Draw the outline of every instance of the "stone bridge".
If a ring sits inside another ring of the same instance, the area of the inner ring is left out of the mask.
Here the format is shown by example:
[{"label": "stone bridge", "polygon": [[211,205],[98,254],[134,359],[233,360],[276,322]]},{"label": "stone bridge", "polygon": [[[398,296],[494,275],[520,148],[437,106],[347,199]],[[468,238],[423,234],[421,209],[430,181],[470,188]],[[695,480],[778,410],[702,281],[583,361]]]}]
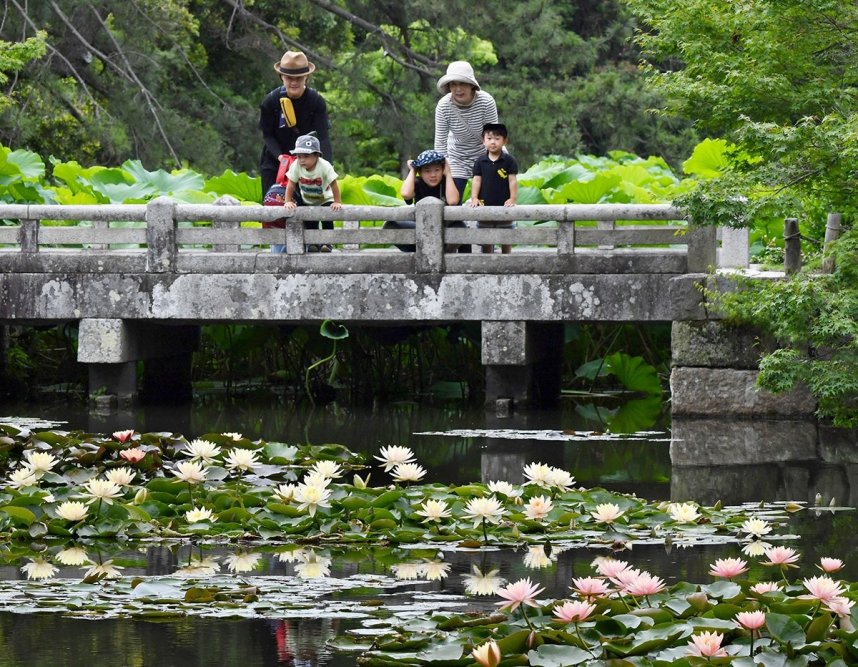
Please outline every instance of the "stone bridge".
[{"label": "stone bridge", "polygon": [[[64,206],[0,205],[0,278],[0,324],[31,325],[79,322],[78,360],[90,367],[90,388],[132,400],[137,391],[136,362],[140,360],[159,387],[189,392],[190,361],[202,323],[310,324],[332,319],[345,324],[375,326],[480,321],[482,329],[482,358],[487,374],[487,400],[509,397],[518,402],[548,401],[558,396],[564,322],[705,322],[711,318],[699,287],[715,266],[748,266],[747,234],[690,224],[682,211],[667,205],[577,205],[468,208],[446,206],[434,199],[403,207],[298,208],[292,211],[262,206],[188,205],[163,197],[144,205]],[[475,229],[474,220],[540,221],[513,229]],[[303,220],[342,220],[335,230],[304,230]],[[512,254],[480,254],[478,244],[514,244]],[[416,221],[415,229],[381,229],[384,220]],[[307,244],[333,244],[330,254],[304,252]],[[285,228],[262,228],[260,223],[285,218]],[[397,251],[391,244],[413,244],[415,252]],[[268,251],[271,244],[286,244],[283,255]],[[473,245],[475,253],[452,252]]]}]

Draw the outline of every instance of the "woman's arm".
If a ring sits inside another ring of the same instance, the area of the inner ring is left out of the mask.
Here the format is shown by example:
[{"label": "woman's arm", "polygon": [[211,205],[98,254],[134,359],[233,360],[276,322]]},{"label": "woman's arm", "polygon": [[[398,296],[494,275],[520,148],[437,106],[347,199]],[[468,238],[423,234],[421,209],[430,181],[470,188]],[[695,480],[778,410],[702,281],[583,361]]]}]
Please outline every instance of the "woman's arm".
[{"label": "woman's arm", "polygon": [[322,155],[328,162],[333,162],[332,152],[332,148],[330,140],[330,123],[328,115],[326,102],[322,96],[314,90],[316,99],[311,129],[315,131],[320,143]]},{"label": "woman's arm", "polygon": [[445,105],[449,104],[449,94],[437,102],[435,113],[435,122],[434,149],[443,155],[447,156],[447,146],[449,130],[449,122],[448,111]]}]

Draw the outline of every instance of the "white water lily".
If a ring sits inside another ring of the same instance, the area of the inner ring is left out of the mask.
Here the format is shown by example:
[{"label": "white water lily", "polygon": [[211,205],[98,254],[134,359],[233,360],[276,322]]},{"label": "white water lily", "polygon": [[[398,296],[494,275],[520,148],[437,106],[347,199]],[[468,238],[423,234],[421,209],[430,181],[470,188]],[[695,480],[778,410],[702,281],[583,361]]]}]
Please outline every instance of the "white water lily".
[{"label": "white water lily", "polygon": [[221,448],[213,442],[202,439],[194,439],[181,454],[191,457],[191,461],[202,461],[207,464],[211,464],[221,452]]},{"label": "white water lily", "polygon": [[553,502],[549,497],[541,496],[531,497],[525,508],[525,514],[528,519],[533,520],[545,519],[553,508]]},{"label": "white water lily", "polygon": [[69,547],[58,552],[55,557],[58,562],[64,565],[71,566],[77,566],[87,564],[91,562],[91,560],[85,550],[79,547]]},{"label": "white water lily", "polygon": [[252,552],[239,552],[241,553],[230,554],[225,557],[224,561],[230,571],[235,573],[252,571],[257,567],[261,558],[261,554]]},{"label": "white water lily", "polygon": [[408,447],[392,445],[388,447],[382,447],[380,451],[380,456],[374,456],[375,459],[381,461],[384,465],[384,471],[388,472],[394,468],[397,464],[402,464],[413,463],[415,460],[413,451]]},{"label": "white water lily", "polygon": [[239,441],[243,439],[243,435],[241,433],[235,432],[225,432],[221,435],[231,438],[234,441]]},{"label": "white water lily", "polygon": [[54,456],[46,452],[30,450],[24,454],[28,466],[36,477],[40,477],[45,473],[50,471],[59,461]]},{"label": "white water lily", "polygon": [[611,523],[617,519],[623,514],[618,505],[611,503],[604,503],[596,506],[595,511],[591,512],[591,514],[596,521],[603,523]]},{"label": "white water lily", "polygon": [[206,470],[200,462],[194,460],[189,461],[183,461],[177,462],[172,472],[179,480],[192,484],[200,483],[206,481]]},{"label": "white water lily", "polygon": [[119,468],[111,469],[105,473],[105,478],[119,486],[129,486],[136,476],[136,473],[129,468],[125,467],[121,467]]},{"label": "white water lily", "polygon": [[29,467],[25,465],[14,470],[10,474],[8,484],[11,488],[19,489],[36,485],[38,481],[37,477]]},{"label": "white water lily", "polygon": [[325,476],[315,471],[309,470],[305,475],[301,483],[310,486],[315,486],[321,488],[325,488],[329,486],[331,482],[331,478]]},{"label": "white water lily", "polygon": [[111,559],[99,564],[93,564],[85,573],[84,578],[96,577],[105,578],[121,578],[122,575],[120,570],[125,569],[121,566],[115,566]]},{"label": "white water lily", "polygon": [[314,516],[318,507],[329,508],[330,504],[329,500],[331,493],[329,489],[313,485],[299,484],[295,489],[293,498],[298,504],[298,510],[307,509],[310,516]]},{"label": "white water lily", "polygon": [[444,500],[427,499],[423,504],[420,509],[415,512],[418,515],[425,517],[422,521],[425,522],[430,521],[439,522],[443,519],[451,517],[449,506]]},{"label": "white water lily", "polygon": [[216,517],[213,517],[211,509],[205,508],[197,508],[195,507],[191,510],[185,512],[185,518],[188,523],[196,523],[204,521],[217,521]]},{"label": "white water lily", "polygon": [[122,493],[122,488],[110,480],[104,479],[90,479],[84,486],[85,491],[84,495],[90,498],[89,503],[95,502],[96,500],[104,502],[108,504],[112,504],[114,499],[121,497]]},{"label": "white water lily", "polygon": [[465,586],[465,591],[467,594],[480,596],[495,595],[499,589],[506,584],[506,580],[498,575],[499,569],[491,570],[484,574],[477,565],[472,565],[472,573],[468,574],[462,575],[462,579]]},{"label": "white water lily", "polygon": [[395,466],[392,473],[392,476],[395,481],[402,482],[417,482],[425,476],[427,471],[419,465],[414,463],[400,463]]},{"label": "white water lily", "polygon": [[53,577],[59,569],[55,566],[42,558],[37,558],[27,563],[21,567],[21,571],[26,574],[27,578],[32,580],[41,579],[47,579]]},{"label": "white water lily", "polygon": [[294,493],[297,488],[295,484],[288,483],[279,485],[273,493],[282,501],[286,503],[290,502],[294,498]]},{"label": "white water lily", "polygon": [[541,463],[532,463],[524,466],[524,474],[528,483],[547,488],[552,486],[552,481],[553,472],[551,467]]},{"label": "white water lily", "polygon": [[65,501],[56,508],[57,515],[62,519],[69,521],[78,521],[82,520],[87,516],[88,510],[88,506],[82,502],[72,501]]},{"label": "white water lily", "polygon": [[499,493],[511,499],[518,498],[523,494],[523,490],[506,481],[490,481],[487,486],[492,493]]},{"label": "white water lily", "polygon": [[668,512],[673,520],[679,523],[695,523],[700,516],[696,503],[687,502],[689,503],[671,503],[668,507]]},{"label": "white water lily", "polygon": [[551,486],[556,487],[561,490],[567,490],[573,486],[575,479],[568,471],[553,466],[550,470],[547,481]]},{"label": "white water lily", "polygon": [[310,470],[310,472],[314,472],[322,476],[330,479],[334,479],[342,476],[342,470],[339,464],[331,460],[317,460]]},{"label": "white water lily", "polygon": [[234,448],[228,452],[224,462],[227,468],[233,471],[237,470],[250,472],[256,467],[260,465],[260,461],[257,458],[257,452],[248,449],[238,448]]},{"label": "white water lily", "polygon": [[463,516],[468,519],[474,521],[474,528],[478,527],[483,521],[496,524],[500,522],[502,516],[504,511],[502,504],[494,497],[473,498],[467,502]]},{"label": "white water lily", "polygon": [[772,526],[767,521],[757,518],[749,518],[741,525],[741,530],[754,537],[759,538],[771,532]]}]

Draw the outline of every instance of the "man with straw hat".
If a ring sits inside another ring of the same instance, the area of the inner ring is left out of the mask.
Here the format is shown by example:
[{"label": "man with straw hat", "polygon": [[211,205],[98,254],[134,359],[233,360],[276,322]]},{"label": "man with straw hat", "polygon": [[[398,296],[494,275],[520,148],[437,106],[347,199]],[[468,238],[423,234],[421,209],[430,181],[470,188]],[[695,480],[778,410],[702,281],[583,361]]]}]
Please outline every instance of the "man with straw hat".
[{"label": "man with straw hat", "polygon": [[332,153],[329,135],[329,122],[325,100],[319,92],[307,86],[308,78],[317,69],[302,51],[288,51],[273,65],[282,83],[265,97],[260,106],[259,128],[262,133],[264,144],[260,161],[260,172],[262,179],[262,192],[264,196],[275,182],[282,162],[286,163],[298,137],[314,132],[319,141],[323,157],[331,162]]}]

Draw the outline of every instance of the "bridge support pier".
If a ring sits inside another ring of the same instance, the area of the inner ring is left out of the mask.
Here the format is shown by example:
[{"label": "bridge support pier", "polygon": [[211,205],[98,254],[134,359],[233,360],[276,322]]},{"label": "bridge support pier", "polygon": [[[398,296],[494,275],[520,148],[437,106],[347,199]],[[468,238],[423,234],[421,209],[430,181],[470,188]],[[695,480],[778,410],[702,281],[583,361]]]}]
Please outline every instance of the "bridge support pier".
[{"label": "bridge support pier", "polygon": [[[117,402],[126,405],[135,402],[140,397],[150,402],[183,402],[191,399],[191,368],[192,354],[198,344],[199,330],[197,326],[171,325],[120,319],[90,319],[81,319],[79,329],[78,361],[89,365],[89,392],[91,399],[100,395],[115,396]],[[138,389],[137,362],[143,360],[142,396]]]},{"label": "bridge support pier", "polygon": [[486,370],[485,400],[487,405],[493,405],[498,399],[509,398],[517,405],[548,405],[556,402],[560,394],[564,336],[563,324],[554,322],[498,321],[483,321],[482,326],[482,345],[481,358]]}]

